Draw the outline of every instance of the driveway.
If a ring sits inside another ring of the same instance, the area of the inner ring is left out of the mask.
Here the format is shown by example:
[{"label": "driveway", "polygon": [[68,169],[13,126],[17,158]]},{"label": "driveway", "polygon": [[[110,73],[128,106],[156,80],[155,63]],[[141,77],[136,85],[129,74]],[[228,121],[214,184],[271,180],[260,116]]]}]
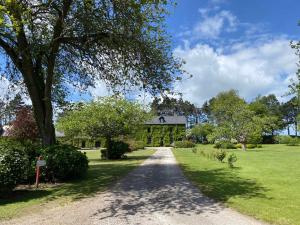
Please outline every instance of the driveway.
[{"label": "driveway", "polygon": [[91,198],[86,199],[73,203],[68,206],[45,210],[38,214],[34,214],[2,223],[3,224],[39,224],[44,225],[65,224],[92,225],[90,224],[117,225],[129,224],[140,225],[193,225],[197,224],[210,225],[251,225],[266,224],[224,207],[201,194],[199,190],[190,183],[183,175],[170,148],[157,148],[157,152],[143,163],[143,164],[117,183],[108,191]]}]

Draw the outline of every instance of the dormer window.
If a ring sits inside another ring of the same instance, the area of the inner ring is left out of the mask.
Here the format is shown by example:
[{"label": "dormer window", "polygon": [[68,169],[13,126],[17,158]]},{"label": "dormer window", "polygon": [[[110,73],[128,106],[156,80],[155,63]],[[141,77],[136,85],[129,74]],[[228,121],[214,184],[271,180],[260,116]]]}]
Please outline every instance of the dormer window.
[{"label": "dormer window", "polygon": [[164,117],[163,116],[159,117],[160,124],[161,123],[165,123],[166,122]]}]

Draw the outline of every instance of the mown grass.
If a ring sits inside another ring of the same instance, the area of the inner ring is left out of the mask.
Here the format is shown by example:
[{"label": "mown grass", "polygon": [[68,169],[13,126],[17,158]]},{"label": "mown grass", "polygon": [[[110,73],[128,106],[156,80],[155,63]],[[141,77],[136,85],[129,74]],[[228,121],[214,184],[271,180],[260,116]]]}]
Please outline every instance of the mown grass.
[{"label": "mown grass", "polygon": [[241,150],[229,150],[237,154],[238,160],[233,169],[229,168],[227,164],[208,159],[200,154],[201,150],[208,152],[213,150],[212,145],[199,145],[197,148],[197,153],[193,153],[191,149],[174,149],[174,153],[177,160],[180,164],[186,176],[198,186],[203,193],[241,212],[271,223],[283,225],[296,225],[300,223],[300,147],[290,147],[282,145],[265,145],[260,149],[252,149],[245,152]]},{"label": "mown grass", "polygon": [[15,191],[4,198],[0,198],[0,220],[8,219],[17,216],[35,211],[41,210],[41,204],[44,207],[50,206],[57,204],[67,204],[68,202],[95,195],[97,193],[106,190],[115,181],[126,175],[129,172],[136,167],[147,158],[155,152],[152,150],[142,150],[127,154],[128,159],[110,161],[100,159],[100,150],[88,150],[86,153],[89,159],[89,169],[87,175],[84,179],[77,180],[67,183],[52,185],[45,185],[41,184],[41,188],[37,190],[32,187],[25,187],[25,189]]}]

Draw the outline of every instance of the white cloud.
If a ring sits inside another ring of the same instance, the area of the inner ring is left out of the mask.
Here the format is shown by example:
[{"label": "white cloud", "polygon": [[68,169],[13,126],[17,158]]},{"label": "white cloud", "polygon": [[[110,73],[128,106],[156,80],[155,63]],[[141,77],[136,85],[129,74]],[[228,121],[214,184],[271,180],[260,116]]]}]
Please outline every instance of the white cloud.
[{"label": "white cloud", "polygon": [[221,33],[224,32],[230,32],[235,31],[236,27],[238,23],[237,18],[230,12],[226,10],[223,10],[219,12],[212,16],[209,15],[210,9],[205,8],[203,9],[199,9],[200,15],[201,13],[202,18],[196,25],[193,30],[192,34],[193,38],[210,38],[214,39],[218,38]]},{"label": "white cloud", "polygon": [[239,47],[233,46],[230,53],[223,53],[221,49],[217,49],[205,44],[198,44],[193,47],[186,45],[183,47],[177,47],[174,52],[176,56],[183,58],[186,62],[184,68],[194,76],[190,79],[186,80],[176,84],[176,89],[183,93],[183,97],[188,100],[201,106],[204,101],[214,96],[221,91],[232,89],[238,90],[241,96],[249,100],[253,99],[260,94],[265,94],[274,93],[280,98],[286,92],[289,79],[295,75],[297,58],[289,45],[289,40],[281,38],[265,42],[255,46],[250,47],[240,42]]}]

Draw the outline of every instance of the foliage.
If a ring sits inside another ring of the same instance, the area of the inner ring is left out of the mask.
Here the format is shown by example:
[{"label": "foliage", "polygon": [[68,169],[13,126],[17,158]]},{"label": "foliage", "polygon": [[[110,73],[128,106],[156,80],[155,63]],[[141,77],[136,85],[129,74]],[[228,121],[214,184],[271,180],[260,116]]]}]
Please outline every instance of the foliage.
[{"label": "foliage", "polygon": [[[247,144],[246,147],[247,149],[262,148],[262,145],[260,144]],[[239,149],[241,149],[243,147],[242,144],[236,144],[235,147]]]},{"label": "foliage", "polygon": [[281,135],[282,136],[277,136],[276,139],[278,142],[278,143],[283,144],[285,144],[289,146],[298,146],[300,143],[299,139],[296,137],[287,136]]},{"label": "foliage", "polygon": [[218,150],[215,152],[215,157],[218,161],[223,162],[224,158],[225,160],[226,155],[226,151],[222,149]]},{"label": "foliage", "polygon": [[135,151],[140,149],[144,149],[145,145],[143,141],[139,140],[136,140],[132,138],[128,138],[124,139],[120,139],[129,145],[128,149],[129,151],[130,152]]},{"label": "foliage", "polygon": [[244,100],[240,98],[235,91],[221,92],[212,102],[212,111],[216,118],[218,125],[214,130],[214,131],[209,137],[210,140],[229,140],[234,139],[243,145],[243,149],[246,149],[246,143],[257,143],[261,141],[263,124],[262,119],[255,115],[255,113],[249,109],[249,107]]},{"label": "foliage", "polygon": [[25,150],[19,145],[20,146],[14,145],[12,145],[12,142],[1,142],[0,147],[0,192],[10,191],[18,184],[26,180],[28,174],[29,162],[28,156],[26,154]]},{"label": "foliage", "polygon": [[181,97],[180,99],[168,97],[167,96],[162,99],[157,97],[152,101],[151,106],[151,110],[154,114],[159,115],[169,115],[173,116],[174,114],[177,115],[182,115],[187,116],[191,115],[196,114],[198,110],[195,105],[187,101],[184,101]]},{"label": "foliage", "polygon": [[41,155],[46,162],[46,170],[44,174],[43,174],[47,180],[53,181],[57,179],[60,180],[65,180],[77,178],[82,177],[86,174],[88,167],[88,160],[85,154],[84,154],[79,151],[74,147],[69,145],[54,145],[42,149]]},{"label": "foliage", "polygon": [[227,159],[228,165],[231,169],[232,168],[234,167],[234,163],[237,161],[237,156],[233,153],[231,153],[228,157]]},{"label": "foliage", "polygon": [[138,140],[143,140],[146,146],[151,146],[155,147],[164,146],[170,146],[175,143],[174,142],[178,141],[182,141],[185,138],[186,134],[185,125],[145,125],[138,131],[137,131],[135,135]]},{"label": "foliage", "polygon": [[280,103],[274,94],[271,94],[267,96],[258,96],[254,101],[249,104],[249,109],[253,111],[255,115],[261,118],[262,118],[263,124],[263,132],[266,134],[274,135],[274,132],[282,129],[284,126],[282,119],[283,117]]},{"label": "foliage", "polygon": [[85,91],[88,87],[96,85],[97,81],[102,80],[116,92],[127,91],[134,86],[138,89],[143,89],[153,94],[165,92],[169,92],[171,85],[184,72],[180,69],[182,62],[173,56],[169,42],[169,37],[166,33],[165,26],[165,17],[168,13],[169,1],[83,1],[79,0],[51,1],[2,1],[0,9],[0,48],[5,54],[7,72],[3,73],[5,77],[16,83],[23,83],[26,87],[32,102],[37,123],[39,127],[44,145],[52,145],[55,141],[53,122],[53,101],[59,105],[64,104],[70,85]]},{"label": "foliage", "polygon": [[191,129],[191,135],[195,137],[196,140],[201,142],[203,143],[207,143],[208,139],[207,140],[208,135],[212,134],[214,129],[214,126],[212,124],[208,123],[202,123],[204,124],[199,124],[195,126]]},{"label": "foliage", "polygon": [[107,157],[105,158],[110,159],[119,159],[123,158],[125,153],[130,151],[129,144],[126,143],[122,141],[116,141],[112,140],[110,144],[110,148],[106,151]]},{"label": "foliage", "polygon": [[236,145],[228,141],[219,141],[215,143],[214,147],[218,149],[236,149]]},{"label": "foliage", "polygon": [[40,188],[36,190],[29,186],[23,186],[22,190],[16,190],[12,193],[1,196],[0,201],[0,221],[7,220],[14,218],[19,218],[23,215],[32,212],[32,208],[41,207],[46,207],[50,206],[50,208],[54,205],[67,204],[74,201],[89,197],[94,197],[95,195],[108,189],[118,180],[127,175],[131,171],[140,165],[141,163],[155,152],[154,150],[150,150],[136,151],[128,154],[128,160],[123,160],[109,161],[99,160],[99,150],[86,150],[85,152],[88,158],[90,167],[89,168],[86,176],[82,179],[69,181],[65,183],[61,183],[54,185],[43,184]]},{"label": "foliage", "polygon": [[152,116],[145,112],[140,104],[134,102],[130,102],[124,99],[115,96],[111,97],[101,98],[96,101],[87,104],[78,110],[71,111],[64,116],[59,118],[57,126],[59,130],[63,130],[67,136],[74,137],[87,136],[93,138],[97,138],[101,137],[106,138],[108,151],[111,151],[110,140],[108,139],[116,138],[122,135],[132,134],[140,129],[140,127]]},{"label": "foliage", "polygon": [[195,147],[195,143],[191,142],[193,141],[184,140],[183,141],[179,141],[175,142],[175,147],[178,148],[193,148]]},{"label": "foliage", "polygon": [[16,114],[16,119],[11,123],[11,127],[8,132],[8,135],[17,139],[22,140],[32,140],[32,141],[36,140],[39,136],[38,128],[35,120],[32,113],[31,109],[27,107],[22,107]]}]

